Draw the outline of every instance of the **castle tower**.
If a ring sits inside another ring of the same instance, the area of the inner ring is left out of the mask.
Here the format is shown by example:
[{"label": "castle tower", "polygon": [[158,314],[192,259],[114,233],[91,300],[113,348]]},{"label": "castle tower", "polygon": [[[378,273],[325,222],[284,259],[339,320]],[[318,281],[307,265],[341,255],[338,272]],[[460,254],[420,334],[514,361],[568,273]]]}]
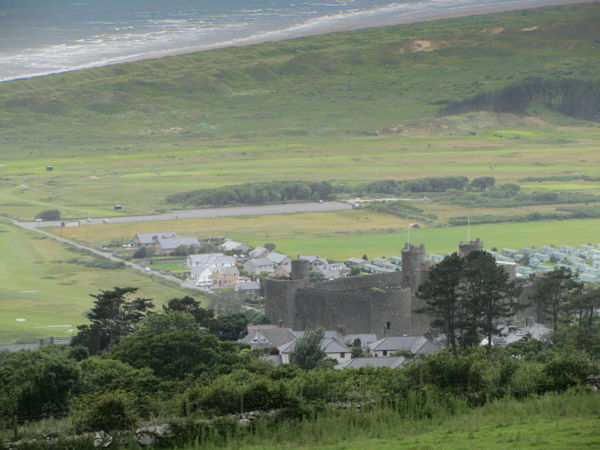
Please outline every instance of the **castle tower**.
[{"label": "castle tower", "polygon": [[474,251],[483,251],[483,243],[478,237],[475,241],[463,242],[459,242],[459,252],[460,256],[464,258]]},{"label": "castle tower", "polygon": [[305,260],[293,260],[291,264],[291,280],[309,280],[309,262]]},{"label": "castle tower", "polygon": [[403,286],[410,288],[412,292],[415,292],[421,283],[426,280],[427,268],[425,261],[425,247],[422,243],[418,246],[408,243],[406,243],[404,249],[402,249],[402,264]]}]

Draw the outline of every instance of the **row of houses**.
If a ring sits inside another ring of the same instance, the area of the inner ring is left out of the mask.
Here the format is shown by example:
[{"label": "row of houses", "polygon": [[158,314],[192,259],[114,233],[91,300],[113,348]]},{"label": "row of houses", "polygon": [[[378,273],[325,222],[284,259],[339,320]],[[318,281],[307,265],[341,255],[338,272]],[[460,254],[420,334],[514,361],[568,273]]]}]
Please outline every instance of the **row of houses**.
[{"label": "row of houses", "polygon": [[[345,334],[338,330],[326,330],[320,346],[327,356],[336,360],[337,364],[336,368],[346,368],[372,366],[401,367],[406,360],[406,353],[413,355],[423,355],[436,352],[441,349],[441,345],[421,336],[394,336],[378,339],[375,334]],[[304,336],[304,331],[296,331],[275,325],[253,325],[248,327],[248,334],[240,342],[256,347],[268,348],[272,350],[272,354],[265,358],[279,364],[290,364],[290,354],[294,351],[297,340]],[[352,358],[352,347],[361,346],[369,357]]]}]

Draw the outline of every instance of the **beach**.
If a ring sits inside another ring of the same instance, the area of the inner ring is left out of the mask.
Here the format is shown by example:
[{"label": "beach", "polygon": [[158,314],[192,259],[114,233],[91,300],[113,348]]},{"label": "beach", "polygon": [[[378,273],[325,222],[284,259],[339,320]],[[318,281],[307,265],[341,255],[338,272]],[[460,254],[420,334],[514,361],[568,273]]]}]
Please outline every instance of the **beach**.
[{"label": "beach", "polygon": [[[27,26],[16,29],[19,21],[10,22],[10,12],[0,12],[0,41],[10,44],[0,51],[0,82],[7,81],[175,55],[186,54],[233,46],[242,46],[337,32],[513,10],[592,2],[598,0],[478,0],[420,0],[409,2],[390,2],[386,0],[343,0],[339,3],[289,3],[286,7],[270,8],[269,0],[253,0],[254,9],[240,9],[241,3],[233,5],[237,0],[227,0],[233,3],[229,7],[208,13],[203,10],[183,10],[171,14],[171,6],[166,3],[163,10],[139,13],[134,10],[116,11],[109,15],[88,9],[81,15],[53,21],[51,11],[47,18],[28,24],[36,32],[37,42],[26,36]],[[29,11],[20,11],[21,22],[26,21]],[[43,20],[51,21],[44,29]],[[64,31],[70,28],[76,29],[71,33]]]}]

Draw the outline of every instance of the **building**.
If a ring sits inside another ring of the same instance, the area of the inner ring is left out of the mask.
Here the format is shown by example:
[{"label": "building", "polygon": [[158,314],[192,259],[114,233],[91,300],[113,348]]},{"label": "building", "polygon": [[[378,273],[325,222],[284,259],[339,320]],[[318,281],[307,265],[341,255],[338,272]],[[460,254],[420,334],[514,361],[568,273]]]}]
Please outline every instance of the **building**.
[{"label": "building", "polygon": [[239,341],[248,344],[252,347],[275,348],[282,346],[295,340],[297,336],[291,329],[277,326],[278,325],[248,325],[248,334]]},{"label": "building", "polygon": [[343,363],[338,364],[334,369],[357,369],[365,367],[380,367],[399,368],[404,366],[407,360],[404,356],[389,356],[387,357],[361,357],[352,359]]},{"label": "building", "polygon": [[177,236],[175,232],[156,232],[154,233],[140,233],[136,234],[132,242],[135,247],[154,247],[155,245],[156,239],[160,236],[164,238],[173,238]]},{"label": "building", "polygon": [[162,235],[158,235],[155,239],[154,250],[156,254],[162,254],[169,253],[174,251],[180,247],[188,247],[186,248],[195,247],[200,248],[200,243],[196,237],[163,237]]},{"label": "building", "polygon": [[[325,353],[327,357],[335,359],[340,364],[351,360],[351,350],[345,345],[339,342],[335,338],[329,337],[324,337],[320,346]],[[279,352],[283,364],[290,364],[290,355],[295,348],[296,340],[295,340],[279,347]]]},{"label": "building", "polygon": [[239,270],[235,267],[225,267],[222,266],[211,269],[211,273],[210,277],[213,281],[212,288],[234,288],[236,285],[239,278]]},{"label": "building", "polygon": [[256,277],[263,273],[269,275],[274,274],[275,270],[275,263],[271,260],[267,258],[257,258],[248,260],[243,266],[244,270],[251,275]]},{"label": "building", "polygon": [[436,352],[440,350],[441,346],[429,340],[423,336],[393,336],[389,337],[385,337],[368,345],[370,355],[373,357],[378,357],[395,356],[399,352],[409,352],[415,355],[422,355]]}]

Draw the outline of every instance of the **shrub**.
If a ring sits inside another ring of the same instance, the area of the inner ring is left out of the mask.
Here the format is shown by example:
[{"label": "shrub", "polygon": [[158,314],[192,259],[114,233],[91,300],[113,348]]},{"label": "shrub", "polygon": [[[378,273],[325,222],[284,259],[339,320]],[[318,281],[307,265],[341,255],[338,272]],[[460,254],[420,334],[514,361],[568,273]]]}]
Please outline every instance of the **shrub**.
[{"label": "shrub", "polygon": [[587,377],[597,373],[598,369],[594,364],[586,353],[582,351],[569,351],[554,354],[545,365],[544,372],[549,378],[549,387],[551,390],[562,391],[572,386],[583,383]]},{"label": "shrub", "polygon": [[59,210],[44,210],[39,213],[35,216],[35,220],[40,219],[44,221],[53,221],[60,220],[61,214]]},{"label": "shrub", "polygon": [[94,396],[85,396],[77,399],[77,405],[76,409],[79,417],[78,426],[83,431],[101,431],[126,430],[134,427],[137,421],[137,417],[133,411],[133,397],[122,391],[116,391]]}]

